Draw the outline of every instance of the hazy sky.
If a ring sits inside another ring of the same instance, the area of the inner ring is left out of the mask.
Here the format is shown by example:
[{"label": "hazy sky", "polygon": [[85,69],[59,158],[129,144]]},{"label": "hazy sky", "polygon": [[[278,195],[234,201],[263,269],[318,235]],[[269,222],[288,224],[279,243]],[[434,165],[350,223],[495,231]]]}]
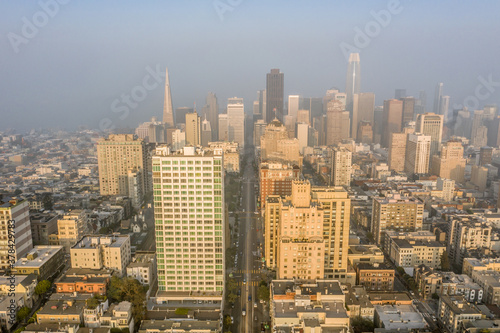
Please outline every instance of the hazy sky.
[{"label": "hazy sky", "polygon": [[[135,126],[153,116],[162,117],[164,86],[148,76],[149,70],[169,68],[174,108],[196,104],[199,111],[209,90],[216,92],[222,110],[228,97],[244,97],[246,110],[250,111],[258,89],[265,89],[265,75],[272,68],[278,68],[285,73],[285,95],[298,94],[308,97],[322,97],[326,90],[334,86],[344,90],[347,63],[340,45],[358,47],[361,59],[362,91],[375,93],[377,105],[394,96],[394,88],[406,88],[409,95],[418,96],[418,90],[426,90],[429,107],[432,103],[436,82],[444,82],[444,94],[451,96],[451,106],[467,103],[476,104],[500,103],[500,19],[500,1],[293,1],[289,0],[119,1],[42,0],[38,1],[0,1],[0,131],[11,127],[21,131],[36,127],[65,127],[70,129],[80,125],[97,128],[101,119],[109,119],[116,126]],[[124,107],[121,95],[136,92],[139,102],[128,106],[129,114],[113,112],[112,107]],[[485,88],[477,88],[481,82],[479,77],[494,81]],[[356,38],[356,31],[368,31],[368,39]],[[390,13],[382,16],[385,22],[378,23],[374,12]]]}]

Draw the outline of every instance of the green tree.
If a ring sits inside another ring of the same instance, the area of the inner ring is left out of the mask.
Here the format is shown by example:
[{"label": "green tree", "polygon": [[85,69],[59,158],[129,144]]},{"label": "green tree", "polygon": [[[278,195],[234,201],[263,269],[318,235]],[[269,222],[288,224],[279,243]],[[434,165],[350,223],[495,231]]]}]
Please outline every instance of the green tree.
[{"label": "green tree", "polygon": [[270,296],[270,292],[268,287],[264,285],[261,285],[258,289],[257,294],[259,299],[267,302],[268,301],[269,301]]},{"label": "green tree", "polygon": [[374,332],[374,323],[370,320],[363,318],[360,316],[353,318],[351,321],[351,325],[353,329],[354,333],[370,332]]},{"label": "green tree", "polygon": [[26,306],[22,306],[18,311],[16,317],[18,322],[22,322],[27,318],[31,311],[31,309]]},{"label": "green tree", "polygon": [[441,256],[441,269],[444,271],[449,271],[451,270],[451,266],[449,260],[449,259],[447,251],[444,251]]},{"label": "green tree", "polygon": [[88,308],[91,309],[95,309],[100,303],[100,302],[96,297],[92,297],[92,298],[87,299],[86,303]]},{"label": "green tree", "polygon": [[42,200],[42,204],[44,209],[47,210],[52,210],[53,208],[53,198],[51,193],[47,193],[43,195]]},{"label": "green tree", "polygon": [[230,316],[228,315],[227,314],[224,318],[224,325],[227,329],[231,324],[232,326],[232,321]]},{"label": "green tree", "polygon": [[110,228],[108,227],[104,227],[100,228],[98,233],[101,234],[108,234],[110,232]]},{"label": "green tree", "polygon": [[235,303],[238,297],[237,295],[231,292],[228,292],[226,297],[228,302],[231,303]]},{"label": "green tree", "polygon": [[402,275],[406,274],[404,268],[400,266],[396,268],[396,272],[397,271],[399,275],[404,276]]},{"label": "green tree", "polygon": [[121,279],[115,276],[112,276],[108,292],[108,297],[113,302],[129,301],[132,305],[132,313],[136,327],[139,327],[141,321],[144,317],[145,313],[146,290],[136,279],[127,277]]},{"label": "green tree", "polygon": [[41,295],[45,294],[46,292],[50,290],[51,286],[51,282],[47,280],[43,280],[39,282],[35,288],[35,293],[40,296]]},{"label": "green tree", "polygon": [[437,293],[433,293],[432,295],[432,299],[439,300],[439,295]]}]

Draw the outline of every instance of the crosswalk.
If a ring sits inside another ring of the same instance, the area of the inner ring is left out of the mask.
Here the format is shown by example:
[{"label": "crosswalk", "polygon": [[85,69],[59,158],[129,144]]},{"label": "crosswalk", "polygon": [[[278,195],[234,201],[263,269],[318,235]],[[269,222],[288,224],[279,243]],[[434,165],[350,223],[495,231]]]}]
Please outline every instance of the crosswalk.
[{"label": "crosswalk", "polygon": [[254,269],[252,270],[236,270],[235,273],[240,274],[244,274],[248,273],[253,274],[260,274],[261,272],[261,270],[259,269]]},{"label": "crosswalk", "polygon": [[244,284],[242,283],[244,282],[240,281],[236,284],[239,286],[247,286],[245,285],[252,286],[258,286],[259,284],[259,282],[257,281],[250,281]]}]

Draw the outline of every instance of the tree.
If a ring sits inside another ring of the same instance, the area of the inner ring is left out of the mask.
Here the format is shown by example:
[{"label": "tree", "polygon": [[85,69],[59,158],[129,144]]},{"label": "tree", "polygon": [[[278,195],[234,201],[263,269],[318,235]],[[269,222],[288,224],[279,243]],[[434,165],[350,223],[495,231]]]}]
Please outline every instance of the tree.
[{"label": "tree", "polygon": [[18,322],[21,322],[25,320],[25,318],[27,318],[31,311],[31,309],[26,306],[22,306],[18,311],[16,317]]},{"label": "tree", "polygon": [[351,321],[351,325],[353,329],[354,333],[370,332],[374,332],[374,323],[370,320],[363,318],[360,316],[353,318]]},{"label": "tree", "polygon": [[101,234],[108,234],[110,232],[110,228],[108,227],[104,227],[100,228],[98,233]]},{"label": "tree", "polygon": [[230,326],[231,324],[232,326],[232,321],[230,316],[228,315],[227,314],[224,318],[224,325],[226,328]]},{"label": "tree", "polygon": [[134,318],[134,321],[138,328],[140,322],[144,317],[145,311],[146,291],[144,287],[143,287],[138,280],[129,277],[120,279],[116,275],[111,278],[110,286],[108,290],[108,297],[113,302],[129,301],[132,305],[132,314]]},{"label": "tree", "polygon": [[35,293],[40,296],[41,295],[45,294],[46,292],[50,290],[51,286],[51,282],[47,280],[43,280],[39,282],[35,288]]},{"label": "tree", "polygon": [[437,293],[433,293],[432,295],[432,299],[437,300],[439,300],[439,295]]},{"label": "tree", "polygon": [[441,258],[441,270],[445,271],[449,271],[451,270],[451,266],[449,260],[448,254],[446,250],[442,253]]},{"label": "tree", "polygon": [[404,268],[400,266],[396,268],[397,271],[399,275],[404,276],[402,275],[406,274]]},{"label": "tree", "polygon": [[265,301],[269,301],[270,296],[270,292],[268,287],[264,285],[261,285],[258,289],[258,298],[261,300]]},{"label": "tree", "polygon": [[52,195],[51,193],[47,193],[43,195],[42,199],[42,203],[44,210],[52,210],[53,208],[53,200]]}]

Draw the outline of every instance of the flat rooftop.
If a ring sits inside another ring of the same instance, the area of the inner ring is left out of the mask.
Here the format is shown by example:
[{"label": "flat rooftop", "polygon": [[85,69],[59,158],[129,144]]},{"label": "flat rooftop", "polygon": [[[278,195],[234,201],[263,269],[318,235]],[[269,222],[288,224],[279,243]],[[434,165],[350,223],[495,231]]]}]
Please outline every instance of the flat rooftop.
[{"label": "flat rooftop", "polygon": [[130,236],[126,235],[121,235],[117,236],[113,235],[114,236],[85,236],[70,249],[85,249],[96,248],[99,246],[111,247],[115,247],[120,248],[126,241],[130,239]]},{"label": "flat rooftop", "polygon": [[26,257],[20,259],[14,264],[14,268],[18,269],[19,268],[38,268],[45,264],[52,258],[60,251],[63,252],[63,246],[39,245],[41,246],[36,246],[31,250],[27,253]]},{"label": "flat rooftop", "polygon": [[220,324],[219,320],[213,321],[205,321],[184,319],[182,320],[143,320],[140,327],[139,332],[153,331],[182,330],[187,331],[208,330],[212,330],[214,331],[220,329]]},{"label": "flat rooftop", "polygon": [[383,323],[384,328],[389,329],[418,329],[426,327],[427,323],[422,315],[411,305],[375,305],[375,310],[380,318],[380,322]]},{"label": "flat rooftop", "polygon": [[325,313],[326,318],[348,318],[347,312],[344,306],[343,302],[334,302],[324,301],[319,303],[317,302],[311,302],[311,305],[296,305],[296,302],[292,301],[273,301],[274,305],[274,316],[277,318],[294,318],[298,317],[298,313]]},{"label": "flat rooftop", "polygon": [[271,283],[274,295],[286,295],[287,292],[295,292],[296,288],[300,288],[300,294],[303,295],[316,296],[318,292],[323,295],[342,295],[344,294],[341,288],[339,281],[335,280],[325,280],[305,281],[283,280],[273,280]]}]

